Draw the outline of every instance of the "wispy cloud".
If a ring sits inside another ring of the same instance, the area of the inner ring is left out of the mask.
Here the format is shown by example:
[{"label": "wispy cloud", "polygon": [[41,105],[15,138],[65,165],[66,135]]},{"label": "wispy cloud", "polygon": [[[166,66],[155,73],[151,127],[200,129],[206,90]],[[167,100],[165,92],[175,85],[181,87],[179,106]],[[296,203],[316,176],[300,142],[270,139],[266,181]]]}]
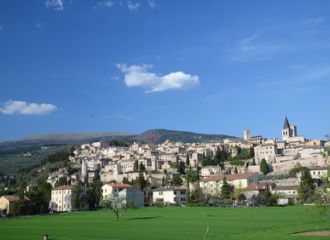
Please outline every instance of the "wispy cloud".
[{"label": "wispy cloud", "polygon": [[18,114],[29,115],[45,115],[57,109],[55,105],[43,103],[40,104],[36,103],[30,103],[23,101],[17,101],[9,100],[0,108],[0,112],[3,114],[8,115]]},{"label": "wispy cloud", "polygon": [[330,66],[311,66],[313,67],[305,68],[300,67],[298,72],[299,72],[296,76],[283,80],[267,82],[265,85],[274,87],[275,86],[284,86],[295,85],[300,86],[301,89],[306,87],[306,83],[311,83],[315,84],[316,82],[325,80],[330,78]]},{"label": "wispy cloud", "polygon": [[261,39],[261,35],[259,34],[255,34],[250,36],[249,36],[238,41],[237,45],[234,49],[231,59],[235,61],[246,60],[259,58],[260,59],[271,59],[275,53],[277,53],[284,48],[282,46],[278,44],[271,43]]},{"label": "wispy cloud", "polygon": [[51,8],[55,10],[56,11],[63,11],[64,9],[64,1],[62,0],[45,0],[45,5],[47,8]]},{"label": "wispy cloud", "polygon": [[118,69],[122,71],[125,75],[124,78],[124,82],[127,87],[142,87],[146,89],[146,92],[159,92],[167,90],[177,90],[190,88],[199,85],[199,76],[187,74],[181,71],[173,72],[162,76],[162,75],[148,71],[153,67],[150,65],[133,65],[129,66],[125,64],[117,64]]},{"label": "wispy cloud", "polygon": [[105,1],[98,2],[98,6],[104,7],[111,8],[115,5],[115,2],[112,0],[103,0]]},{"label": "wispy cloud", "polygon": [[44,23],[39,22],[35,24],[35,28],[39,29],[42,28],[43,24]]},{"label": "wispy cloud", "polygon": [[127,4],[128,9],[131,11],[137,11],[139,9],[140,5],[140,3],[138,2],[128,1]]},{"label": "wispy cloud", "polygon": [[149,3],[150,8],[156,8],[157,6],[157,2],[154,0],[148,0],[148,5]]},{"label": "wispy cloud", "polygon": [[324,23],[326,20],[324,18],[320,17],[316,18],[313,18],[307,19],[301,22],[304,24],[307,25],[318,25]]},{"label": "wispy cloud", "polygon": [[4,25],[0,24],[0,32],[4,29]]}]

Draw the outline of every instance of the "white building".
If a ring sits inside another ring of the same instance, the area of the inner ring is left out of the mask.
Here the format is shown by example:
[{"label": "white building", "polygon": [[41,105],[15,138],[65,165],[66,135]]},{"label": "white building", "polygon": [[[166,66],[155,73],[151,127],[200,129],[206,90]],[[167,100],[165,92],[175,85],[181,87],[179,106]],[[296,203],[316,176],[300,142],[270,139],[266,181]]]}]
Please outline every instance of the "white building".
[{"label": "white building", "polygon": [[144,206],[144,193],[141,191],[128,184],[104,184],[102,187],[102,198],[104,201],[109,200],[112,196],[116,195],[124,199],[125,204],[131,205],[132,207],[136,208],[140,208]]},{"label": "white building", "polygon": [[52,211],[63,212],[68,212],[72,211],[72,186],[60,186],[53,189],[52,188],[51,195],[51,200],[49,206]]},{"label": "white building", "polygon": [[257,165],[259,165],[262,159],[264,159],[268,162],[266,163],[271,163],[276,162],[276,156],[278,153],[277,145],[273,143],[267,143],[269,144],[264,143],[266,144],[261,144],[255,147],[254,146],[255,160]]},{"label": "white building", "polygon": [[274,194],[275,194],[279,195],[281,198],[285,198],[296,199],[298,196],[298,186],[276,186],[270,191]]},{"label": "white building", "polygon": [[202,168],[201,168],[200,172],[201,170],[201,177],[206,177],[214,175],[219,175],[221,173],[221,169],[219,165],[215,166],[206,166]]},{"label": "white building", "polygon": [[186,188],[178,187],[161,187],[153,190],[153,198],[152,202],[155,204],[165,204],[163,205],[170,204],[182,204],[186,202],[186,193],[187,189]]},{"label": "white building", "polygon": [[314,179],[319,179],[321,180],[323,178],[327,178],[328,176],[328,171],[326,167],[321,167],[315,166],[317,167],[311,167],[310,170],[310,174],[313,180]]},{"label": "white building", "polygon": [[243,189],[250,185],[257,184],[259,180],[258,173],[254,172],[251,172],[242,174],[220,175],[217,175],[208,177],[201,181],[200,182],[200,186],[204,193],[204,194],[208,194],[214,196],[220,196],[221,188],[223,184],[224,178],[226,178],[227,182],[235,188],[239,189]]}]

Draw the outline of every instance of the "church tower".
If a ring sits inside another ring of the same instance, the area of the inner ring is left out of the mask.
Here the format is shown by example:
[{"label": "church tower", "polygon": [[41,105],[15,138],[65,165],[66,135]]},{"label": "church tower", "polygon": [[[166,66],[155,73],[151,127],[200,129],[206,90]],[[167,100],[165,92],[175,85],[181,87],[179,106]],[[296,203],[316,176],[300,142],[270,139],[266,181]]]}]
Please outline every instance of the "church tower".
[{"label": "church tower", "polygon": [[[287,116],[284,121],[282,132],[282,139],[283,141],[287,141],[289,137],[292,137],[293,135],[293,130],[289,123]],[[294,126],[293,126],[294,128],[296,127]]]}]

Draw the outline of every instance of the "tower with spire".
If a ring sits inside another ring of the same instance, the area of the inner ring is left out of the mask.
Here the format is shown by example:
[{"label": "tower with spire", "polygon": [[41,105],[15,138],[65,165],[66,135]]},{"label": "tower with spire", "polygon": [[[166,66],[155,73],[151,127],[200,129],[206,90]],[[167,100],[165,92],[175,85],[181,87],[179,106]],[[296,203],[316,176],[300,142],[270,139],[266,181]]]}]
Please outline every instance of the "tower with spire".
[{"label": "tower with spire", "polygon": [[282,130],[282,140],[285,141],[289,141],[287,140],[291,137],[296,137],[297,135],[297,127],[294,125],[290,125],[289,121],[288,120],[287,116],[286,115],[284,122]]}]

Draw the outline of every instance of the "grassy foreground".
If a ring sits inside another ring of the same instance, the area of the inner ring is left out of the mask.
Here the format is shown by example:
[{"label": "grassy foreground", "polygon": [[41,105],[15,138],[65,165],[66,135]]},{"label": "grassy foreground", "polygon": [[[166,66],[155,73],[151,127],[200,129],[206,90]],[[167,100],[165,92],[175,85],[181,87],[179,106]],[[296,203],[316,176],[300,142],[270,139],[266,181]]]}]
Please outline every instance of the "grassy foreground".
[{"label": "grassy foreground", "polygon": [[129,210],[121,214],[120,221],[116,222],[112,211],[82,212],[48,216],[39,216],[24,218],[4,220],[0,221],[0,240],[41,240],[44,233],[48,233],[51,240],[67,240],[71,239],[80,240],[96,240],[100,239],[129,240],[203,240],[207,225],[211,226],[207,240],[223,239],[227,240],[231,239],[258,240],[265,239],[269,240],[274,239],[321,239],[317,237],[299,237],[289,235],[295,232],[330,228],[330,223],[313,208],[308,207],[262,208],[180,208],[169,207],[167,208],[147,208],[136,210]]}]

